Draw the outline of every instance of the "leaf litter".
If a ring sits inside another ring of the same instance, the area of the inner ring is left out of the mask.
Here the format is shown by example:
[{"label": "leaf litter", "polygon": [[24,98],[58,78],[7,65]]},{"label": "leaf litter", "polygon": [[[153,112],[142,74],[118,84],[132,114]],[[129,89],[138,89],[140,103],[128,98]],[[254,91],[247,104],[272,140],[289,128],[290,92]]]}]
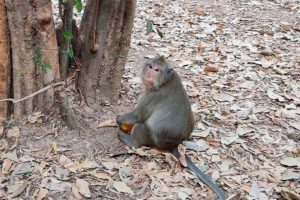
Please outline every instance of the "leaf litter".
[{"label": "leaf litter", "polygon": [[[245,1],[233,2],[228,0],[212,1],[194,0],[178,1],[138,0],[131,45],[123,77],[120,104],[125,112],[136,103],[141,91],[138,68],[144,57],[153,57],[156,51],[168,57],[181,76],[190,98],[197,125],[193,132],[191,141],[187,141],[180,151],[189,155],[197,166],[220,185],[231,199],[299,199],[300,149],[299,142],[300,136],[300,79],[300,26],[300,9],[298,0],[284,1]],[[125,149],[124,156],[110,157],[108,153],[101,154],[99,147],[79,138],[85,135],[73,134],[69,141],[61,141],[63,126],[38,111],[27,117],[27,123],[12,123],[0,128],[1,183],[0,198],[29,197],[40,199],[55,198],[58,193],[68,195],[68,199],[101,198],[118,199],[208,199],[213,194],[190,171],[180,165],[170,154],[147,148],[132,150]],[[39,134],[46,132],[45,137],[27,137],[28,141],[33,138],[35,142],[26,147],[23,135],[29,125],[38,127]],[[106,118],[97,119],[95,125],[100,130],[116,126],[112,119],[119,111]],[[118,149],[107,142],[108,152]],[[151,22],[153,31],[147,31],[146,22]],[[81,144],[78,149],[71,148],[75,145]],[[86,108],[87,112],[93,112],[91,108]],[[114,137],[107,141],[118,139]],[[179,161],[184,165],[184,160]]]}]

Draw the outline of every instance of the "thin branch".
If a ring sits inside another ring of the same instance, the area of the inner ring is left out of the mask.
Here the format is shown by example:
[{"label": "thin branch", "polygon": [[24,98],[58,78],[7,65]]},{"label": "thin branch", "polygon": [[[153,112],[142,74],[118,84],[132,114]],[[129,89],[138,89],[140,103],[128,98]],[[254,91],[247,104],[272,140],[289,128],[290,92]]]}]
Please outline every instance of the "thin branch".
[{"label": "thin branch", "polygon": [[66,83],[63,81],[55,83],[54,83],[43,88],[27,96],[17,100],[10,98],[0,100],[0,102],[9,101],[13,102],[13,104],[15,104],[21,102],[25,100],[33,97],[43,92],[44,92],[49,89],[57,86],[63,85]]}]

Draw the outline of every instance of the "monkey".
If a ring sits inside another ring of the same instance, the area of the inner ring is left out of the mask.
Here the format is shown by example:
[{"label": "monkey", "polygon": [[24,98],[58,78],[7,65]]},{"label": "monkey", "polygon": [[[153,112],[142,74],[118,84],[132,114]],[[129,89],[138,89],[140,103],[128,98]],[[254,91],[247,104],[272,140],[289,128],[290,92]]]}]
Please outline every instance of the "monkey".
[{"label": "monkey", "polygon": [[[131,112],[117,116],[116,121],[121,130],[118,133],[119,139],[128,146],[137,148],[143,146],[148,146],[170,151],[178,160],[179,158],[178,146],[183,141],[189,138],[194,128],[194,119],[189,100],[186,91],[183,86],[180,78],[178,74],[171,66],[165,57],[159,56],[147,61],[142,68],[141,73],[141,78],[142,82],[145,87],[145,94],[141,96],[135,108]],[[198,168],[195,165],[187,155],[185,155],[187,167],[195,173],[197,177],[217,194],[219,199],[224,200],[226,199],[225,194],[215,183]],[[133,125],[132,129],[128,135],[128,125]]]}]

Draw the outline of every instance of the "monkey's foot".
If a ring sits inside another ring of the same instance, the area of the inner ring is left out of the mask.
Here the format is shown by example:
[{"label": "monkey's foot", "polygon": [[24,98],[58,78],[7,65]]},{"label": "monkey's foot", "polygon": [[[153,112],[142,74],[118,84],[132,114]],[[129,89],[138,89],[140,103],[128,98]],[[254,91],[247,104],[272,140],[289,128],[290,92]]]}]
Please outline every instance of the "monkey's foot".
[{"label": "monkey's foot", "polygon": [[139,147],[139,146],[135,140],[135,139],[131,137],[132,136],[121,131],[119,131],[118,134],[118,138],[125,144],[130,147],[135,147],[135,148]]}]

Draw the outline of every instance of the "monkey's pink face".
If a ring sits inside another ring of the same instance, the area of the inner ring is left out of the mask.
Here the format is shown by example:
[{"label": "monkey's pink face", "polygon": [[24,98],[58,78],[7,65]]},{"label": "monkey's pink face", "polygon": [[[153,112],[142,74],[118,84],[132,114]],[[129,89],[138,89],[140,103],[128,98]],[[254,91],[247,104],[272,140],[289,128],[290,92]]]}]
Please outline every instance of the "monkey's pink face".
[{"label": "monkey's pink face", "polygon": [[160,81],[162,77],[162,70],[160,65],[154,64],[148,64],[147,63],[146,68],[143,78],[143,82],[146,86],[148,88],[154,88],[158,89],[160,84]]}]

